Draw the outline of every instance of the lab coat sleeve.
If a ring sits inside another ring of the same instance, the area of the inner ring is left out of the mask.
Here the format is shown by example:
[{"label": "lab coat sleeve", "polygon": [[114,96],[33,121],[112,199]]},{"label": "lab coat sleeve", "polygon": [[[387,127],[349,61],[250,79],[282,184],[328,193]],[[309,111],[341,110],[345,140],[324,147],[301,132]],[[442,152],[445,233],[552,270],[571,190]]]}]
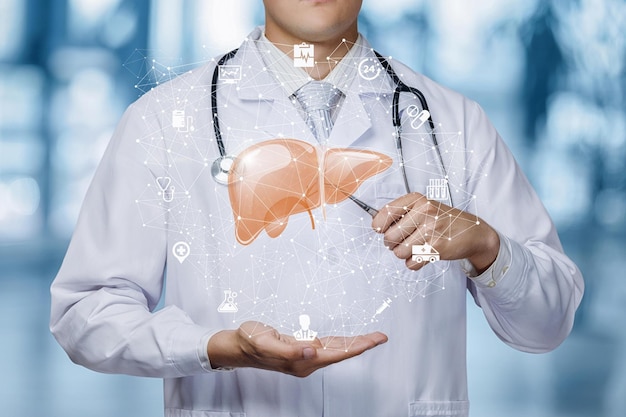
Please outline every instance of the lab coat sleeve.
[{"label": "lab coat sleeve", "polygon": [[479,106],[474,102],[466,127],[468,147],[478,159],[479,164],[469,163],[474,172],[474,193],[477,203],[476,214],[493,227],[500,235],[501,248],[498,257],[489,269],[479,276],[468,280],[468,287],[478,305],[482,308],[490,326],[503,341],[519,350],[538,353],[554,349],[565,339],[572,329],[576,309],[580,303],[584,286],[582,276],[575,264],[564,254],[555,227],[541,202],[504,143]]},{"label": "lab coat sleeve", "polygon": [[96,371],[156,377],[175,377],[201,373],[211,369],[206,353],[206,342],[217,329],[208,329],[195,324],[180,308],[170,306],[154,312],[161,294],[166,256],[166,234],[164,230],[144,226],[136,201],[149,188],[154,186],[155,175],[145,163],[145,151],[136,141],[152,134],[158,139],[161,131],[156,121],[150,122],[146,115],[147,106],[135,103],[127,111],[118,126],[92,181],[82,208],[77,225],[62,266],[51,287],[51,331],[73,361]]}]

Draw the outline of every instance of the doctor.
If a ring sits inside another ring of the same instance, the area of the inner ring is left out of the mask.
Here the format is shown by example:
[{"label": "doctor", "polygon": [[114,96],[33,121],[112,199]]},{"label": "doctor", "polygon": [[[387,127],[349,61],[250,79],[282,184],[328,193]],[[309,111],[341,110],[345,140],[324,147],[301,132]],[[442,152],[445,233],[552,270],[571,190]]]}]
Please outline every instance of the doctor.
[{"label": "doctor", "polygon": [[[394,144],[390,110],[395,85],[383,74],[373,79],[358,76],[355,63],[377,59],[356,28],[361,0],[265,0],[265,28],[253,31],[228,63],[242,69],[238,83],[222,82],[217,91],[219,119],[228,153],[235,155],[276,138],[295,138],[318,149],[368,149],[391,157],[394,165],[361,185],[354,195],[381,211],[372,220],[348,200],[284,218],[279,229],[264,230],[250,243],[243,244],[234,237],[238,222],[229,190],[210,177],[210,163],[220,156],[214,139],[209,89],[215,62],[199,68],[145,94],[124,114],[92,182],[63,265],[52,286],[51,330],[72,360],[96,371],[165,378],[165,416],[468,416],[465,355],[466,292],[468,288],[497,336],[516,349],[541,353],[557,347],[569,333],[584,288],[579,270],[563,253],[554,226],[512,156],[478,105],[394,61],[392,65],[406,84],[419,88],[426,96],[434,119],[455,135],[441,137],[443,167],[437,167],[430,142],[423,146],[419,132],[409,132],[404,148],[411,193],[404,191]],[[294,96],[309,79],[328,81],[341,91],[330,134],[321,144],[305,121],[307,115]],[[447,172],[455,203],[429,200],[423,195],[434,172]],[[293,49],[303,42],[315,45],[315,66],[293,69]],[[427,265],[411,260],[412,245],[435,246],[442,261]],[[309,342],[291,336],[305,313],[321,337]],[[445,284],[426,298],[420,283],[432,284],[445,276]],[[218,311],[226,290],[238,293],[227,312]],[[384,299],[386,311],[376,310],[375,320],[365,316],[372,306],[376,309]],[[406,122],[411,96],[400,102]],[[354,326],[356,334],[337,324],[337,317]],[[165,284],[165,308],[156,309]],[[172,123],[172,115],[184,115],[184,123]],[[321,303],[327,297],[351,303]]]}]

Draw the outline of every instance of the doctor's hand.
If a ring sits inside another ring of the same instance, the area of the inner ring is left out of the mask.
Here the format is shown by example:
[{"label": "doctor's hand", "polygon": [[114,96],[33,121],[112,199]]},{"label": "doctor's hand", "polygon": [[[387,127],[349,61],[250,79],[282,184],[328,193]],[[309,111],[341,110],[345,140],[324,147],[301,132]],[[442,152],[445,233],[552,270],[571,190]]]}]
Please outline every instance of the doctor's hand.
[{"label": "doctor's hand", "polygon": [[353,337],[326,337],[305,342],[297,341],[294,337],[279,333],[276,329],[259,322],[249,321],[244,323],[236,330],[226,330],[216,333],[209,341],[207,349],[211,364],[213,368],[226,368],[249,367],[276,371],[300,377],[304,377],[323,367],[358,355],[387,341],[387,336],[379,332]]},{"label": "doctor's hand", "polygon": [[495,260],[499,251],[499,237],[494,229],[475,215],[457,209],[436,201],[428,200],[424,195],[414,192],[398,198],[379,210],[372,223],[373,230],[384,234],[384,243],[398,258],[404,259],[408,269],[417,270],[429,263],[427,258],[420,263],[412,260],[412,245],[429,245],[438,252],[441,260],[468,259],[479,273],[484,272]]}]

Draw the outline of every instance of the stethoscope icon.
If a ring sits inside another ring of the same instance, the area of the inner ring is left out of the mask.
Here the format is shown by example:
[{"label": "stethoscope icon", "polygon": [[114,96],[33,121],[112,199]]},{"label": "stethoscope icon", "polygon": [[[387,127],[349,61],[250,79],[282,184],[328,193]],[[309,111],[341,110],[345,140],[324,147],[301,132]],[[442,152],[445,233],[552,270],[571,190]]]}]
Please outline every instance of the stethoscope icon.
[{"label": "stethoscope icon", "polygon": [[173,186],[170,187],[171,181],[171,177],[156,177],[156,183],[161,192],[162,199],[166,202],[170,202],[173,200],[174,196],[175,187]]}]

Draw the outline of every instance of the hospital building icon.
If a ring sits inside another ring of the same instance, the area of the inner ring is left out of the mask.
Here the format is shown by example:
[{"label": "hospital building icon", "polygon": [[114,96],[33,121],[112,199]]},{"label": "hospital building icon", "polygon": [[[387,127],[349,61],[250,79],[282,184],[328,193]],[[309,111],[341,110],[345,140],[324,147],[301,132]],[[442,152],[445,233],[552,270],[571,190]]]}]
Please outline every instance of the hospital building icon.
[{"label": "hospital building icon", "polygon": [[429,185],[427,186],[426,195],[429,200],[434,200],[441,201],[449,199],[448,190],[448,183],[447,179],[429,179]]}]

